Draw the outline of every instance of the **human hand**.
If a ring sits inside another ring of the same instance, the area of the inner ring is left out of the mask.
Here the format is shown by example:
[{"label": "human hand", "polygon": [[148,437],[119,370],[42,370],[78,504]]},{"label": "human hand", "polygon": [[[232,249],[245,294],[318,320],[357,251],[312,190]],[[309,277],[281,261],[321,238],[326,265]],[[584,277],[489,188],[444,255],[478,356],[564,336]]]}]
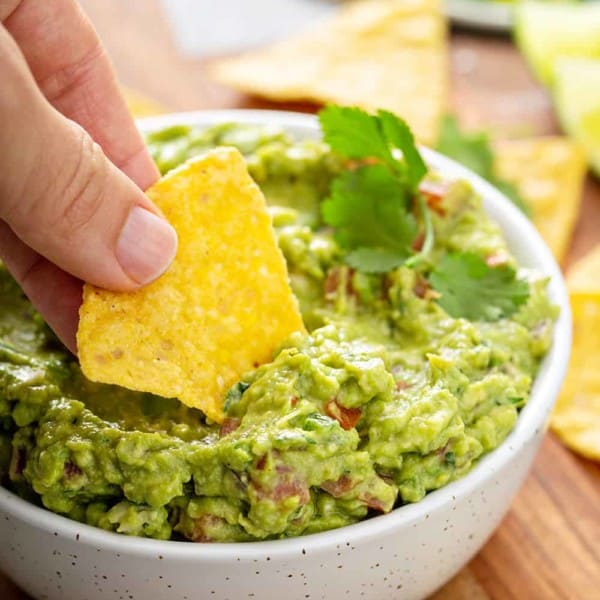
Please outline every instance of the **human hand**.
[{"label": "human hand", "polygon": [[0,258],[56,333],[72,352],[77,352],[75,339],[83,280],[111,290],[128,291],[136,289],[160,276],[172,261],[177,247],[177,234],[143,192],[159,176],[123,100],[111,66],[92,27],[75,0],[0,0],[0,203]]}]

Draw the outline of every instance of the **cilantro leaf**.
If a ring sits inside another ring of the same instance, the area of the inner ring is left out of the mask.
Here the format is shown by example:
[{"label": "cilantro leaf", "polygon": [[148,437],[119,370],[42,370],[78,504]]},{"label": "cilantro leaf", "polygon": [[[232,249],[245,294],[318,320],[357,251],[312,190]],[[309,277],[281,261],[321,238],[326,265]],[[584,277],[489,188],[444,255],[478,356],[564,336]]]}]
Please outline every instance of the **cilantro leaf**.
[{"label": "cilantro leaf", "polygon": [[330,105],[320,111],[318,115],[325,141],[333,151],[344,157],[352,159],[378,158],[387,163],[394,160],[389,146],[381,131],[377,117],[371,115],[359,108]]},{"label": "cilantro leaf", "polygon": [[400,266],[404,263],[407,257],[407,252],[401,250],[397,251],[392,249],[367,247],[359,247],[351,251],[346,256],[346,261],[349,266],[358,270],[364,273],[384,273]]},{"label": "cilantro leaf", "polygon": [[490,146],[489,138],[485,132],[465,133],[460,130],[457,120],[454,116],[446,115],[442,122],[436,149],[443,154],[457,161],[486,179],[493,172],[494,156]]},{"label": "cilantro leaf", "polygon": [[[325,222],[335,228],[334,237],[341,247],[350,251],[347,260],[355,268],[369,272],[383,272],[401,264],[411,254],[411,246],[417,234],[418,228],[415,217],[407,210],[410,198],[404,185],[382,164],[364,166],[341,174],[333,183],[330,197],[322,203],[322,212]],[[377,257],[381,258],[381,264],[377,268],[376,261]]]},{"label": "cilantro leaf", "polygon": [[442,122],[439,139],[436,147],[438,151],[462,164],[476,173],[500,190],[527,216],[531,216],[531,210],[523,199],[514,185],[498,177],[494,171],[494,156],[489,137],[485,132],[466,133],[461,130],[455,117],[447,115]]},{"label": "cilantro leaf", "polygon": [[429,277],[431,283],[434,289],[441,294],[438,302],[449,315],[455,318],[492,321],[512,315],[529,297],[529,286],[527,282],[517,278],[515,269],[508,264],[490,268],[479,254],[467,252],[454,252],[444,256]]},{"label": "cilantro leaf", "polygon": [[398,149],[402,152],[406,168],[405,171],[407,182],[411,190],[416,190],[419,183],[427,171],[427,167],[416,146],[413,135],[408,126],[405,122],[392,113],[384,110],[379,110],[378,113],[379,120],[384,136],[393,147]]},{"label": "cilantro leaf", "polygon": [[[418,150],[411,132],[405,121],[387,111],[381,110],[374,116],[358,108],[331,105],[320,111],[319,117],[325,140],[334,152],[344,158],[365,161],[362,165],[342,173],[333,181],[330,197],[322,203],[321,210],[324,222],[335,228],[334,238],[346,252],[346,262],[359,270],[372,273],[385,272],[401,265],[410,257],[416,264],[429,252],[433,244],[433,232],[427,206],[418,192],[419,183],[428,169]],[[418,212],[424,224],[426,239],[421,253],[415,255],[412,246],[420,228],[414,215],[415,203],[419,206]]]}]

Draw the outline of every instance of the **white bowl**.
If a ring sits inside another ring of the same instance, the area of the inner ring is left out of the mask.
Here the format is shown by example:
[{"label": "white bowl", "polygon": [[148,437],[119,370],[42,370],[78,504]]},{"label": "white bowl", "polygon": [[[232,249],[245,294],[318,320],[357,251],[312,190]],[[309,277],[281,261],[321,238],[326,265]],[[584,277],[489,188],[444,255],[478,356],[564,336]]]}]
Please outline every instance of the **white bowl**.
[{"label": "white bowl", "polygon": [[[501,446],[483,458],[467,476],[427,495],[421,502],[399,508],[390,513],[335,530],[292,539],[250,543],[198,544],[127,537],[81,524],[36,507],[0,487],[0,568],[33,597],[48,600],[218,599],[343,599],[422,598],[446,582],[478,551],[499,523],[527,473],[545,431],[549,415],[565,373],[571,345],[571,319],[567,292],[558,266],[534,227],[502,194],[468,170],[430,150],[422,150],[428,162],[446,176],[468,179],[484,199],[487,212],[502,228],[511,249],[523,266],[535,268],[550,276],[549,294],[562,311],[554,329],[554,343],[542,365],[527,406],[523,409],[513,431]],[[167,115],[139,121],[140,128],[146,131],[176,123],[205,126],[226,121],[280,125],[301,138],[318,136],[317,122],[313,116],[269,111],[215,111]]]}]

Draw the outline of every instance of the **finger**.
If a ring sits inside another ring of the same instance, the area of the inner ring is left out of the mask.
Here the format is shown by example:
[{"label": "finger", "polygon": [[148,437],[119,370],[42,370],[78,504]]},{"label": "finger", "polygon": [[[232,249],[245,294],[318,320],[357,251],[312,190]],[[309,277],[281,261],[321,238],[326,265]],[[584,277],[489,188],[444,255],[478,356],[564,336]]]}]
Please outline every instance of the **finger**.
[{"label": "finger", "polygon": [[146,189],[158,179],[159,174],[130,115],[117,83],[113,69],[91,24],[75,0],[54,0],[47,2],[36,0],[0,0],[0,19],[16,41],[24,55],[38,85],[46,97],[61,113],[81,125],[101,147],[110,160],[133,179],[142,189]]},{"label": "finger", "polygon": [[81,127],[65,118],[50,106],[39,92],[22,56],[7,32],[0,25],[0,115],[3,126],[0,130],[0,163],[4,169],[0,181],[0,216],[20,239],[49,260],[76,277],[102,287],[119,290],[132,290],[155,279],[167,268],[175,254],[177,242],[175,231],[158,213],[157,209],[133,182],[108,160],[100,148]]},{"label": "finger", "polygon": [[43,314],[46,321],[69,350],[74,354],[76,353],[76,334],[78,323],[78,313],[82,298],[82,282],[52,264],[23,243],[10,229],[6,223],[0,221],[0,255],[6,266],[38,311]]}]

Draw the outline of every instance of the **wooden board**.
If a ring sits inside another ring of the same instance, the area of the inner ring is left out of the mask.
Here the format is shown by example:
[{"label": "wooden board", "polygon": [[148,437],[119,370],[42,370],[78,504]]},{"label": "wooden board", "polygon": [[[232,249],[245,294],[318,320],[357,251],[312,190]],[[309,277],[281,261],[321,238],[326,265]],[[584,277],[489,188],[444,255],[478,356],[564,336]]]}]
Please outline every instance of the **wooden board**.
[{"label": "wooden board", "polygon": [[[554,436],[547,435],[530,475],[501,526],[480,553],[449,583],[432,598],[438,600],[600,598],[600,466],[575,456],[559,444]],[[173,110],[244,107],[293,109],[309,112],[316,108],[309,105],[275,105],[235,93],[209,80],[202,63],[182,59],[177,54],[168,34],[167,25],[156,0],[80,0],[89,14],[115,63],[118,75],[124,84],[145,94]],[[557,127],[549,97],[532,79],[523,61],[508,39],[455,32],[451,37],[453,108],[465,125],[486,128],[509,137],[556,133]],[[600,183],[590,177],[585,186],[583,207],[569,261],[583,254],[600,240]],[[26,596],[0,575],[0,598],[7,600],[27,600]]]}]

